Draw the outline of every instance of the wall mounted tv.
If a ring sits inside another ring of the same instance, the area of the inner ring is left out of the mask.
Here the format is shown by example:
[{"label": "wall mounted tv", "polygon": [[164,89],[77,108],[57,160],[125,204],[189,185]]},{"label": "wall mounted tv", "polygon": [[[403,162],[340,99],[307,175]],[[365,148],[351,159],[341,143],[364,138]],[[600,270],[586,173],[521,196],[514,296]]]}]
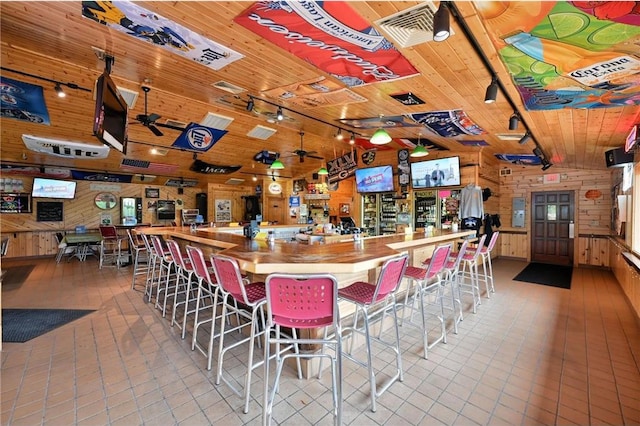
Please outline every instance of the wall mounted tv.
[{"label": "wall mounted tv", "polygon": [[394,182],[392,166],[381,166],[357,169],[355,170],[356,188],[358,193],[394,192]]},{"label": "wall mounted tv", "polygon": [[459,157],[448,157],[411,163],[411,180],[413,189],[421,189],[434,187],[461,186],[460,173],[460,168]]},{"label": "wall mounted tv", "polygon": [[32,198],[43,198],[66,199],[72,199],[75,197],[76,183],[75,181],[70,181],[50,179],[35,177],[33,182],[32,193]]},{"label": "wall mounted tv", "polygon": [[98,79],[96,85],[96,99],[93,132],[96,137],[103,143],[111,147],[126,155],[127,145],[127,137],[128,107],[124,99],[120,94],[115,84],[106,71]]}]

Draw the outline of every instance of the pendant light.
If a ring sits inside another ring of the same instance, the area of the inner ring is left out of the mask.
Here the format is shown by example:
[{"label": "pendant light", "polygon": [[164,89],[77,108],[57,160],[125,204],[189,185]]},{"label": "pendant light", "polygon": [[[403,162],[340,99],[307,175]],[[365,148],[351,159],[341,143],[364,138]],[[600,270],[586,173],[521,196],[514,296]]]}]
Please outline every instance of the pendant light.
[{"label": "pendant light", "polygon": [[277,159],[271,164],[270,169],[278,170],[276,169],[284,169],[285,167],[281,160]]},{"label": "pendant light", "polygon": [[325,167],[321,167],[318,171],[317,174],[320,175],[328,175],[328,171]]},{"label": "pendant light", "polygon": [[428,155],[429,154],[427,149],[420,143],[420,139],[421,135],[420,133],[418,136],[418,142],[416,146],[410,155],[412,157],[423,157]]},{"label": "pendant light", "polygon": [[[370,139],[370,142],[375,145],[383,145],[389,143],[392,139],[390,135],[384,130],[385,129],[381,127],[377,130],[376,130]],[[383,115],[381,113],[380,118],[381,123],[382,121]]]}]

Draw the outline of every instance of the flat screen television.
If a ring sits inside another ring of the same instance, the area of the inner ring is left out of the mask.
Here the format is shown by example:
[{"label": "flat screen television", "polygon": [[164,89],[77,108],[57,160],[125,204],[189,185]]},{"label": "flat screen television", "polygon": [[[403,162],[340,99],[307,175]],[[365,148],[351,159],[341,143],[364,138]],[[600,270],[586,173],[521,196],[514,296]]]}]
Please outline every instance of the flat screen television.
[{"label": "flat screen television", "polygon": [[460,173],[460,168],[459,157],[448,157],[411,163],[411,180],[413,189],[421,189],[434,187],[461,186]]},{"label": "flat screen television", "polygon": [[126,155],[127,143],[128,107],[124,99],[120,94],[115,84],[106,71],[98,79],[96,85],[96,99],[93,132],[96,137],[103,143],[111,147]]},{"label": "flat screen television", "polygon": [[366,193],[389,192],[394,191],[394,183],[392,166],[381,166],[357,169],[355,170],[356,188],[358,193]]},{"label": "flat screen television", "polygon": [[638,137],[637,131],[638,125],[634,125],[628,135],[625,141],[625,152],[630,152],[636,144]]},{"label": "flat screen television", "polygon": [[59,180],[35,177],[33,182],[32,193],[32,198],[44,198],[67,199],[71,199],[75,198],[76,182],[72,181]]}]

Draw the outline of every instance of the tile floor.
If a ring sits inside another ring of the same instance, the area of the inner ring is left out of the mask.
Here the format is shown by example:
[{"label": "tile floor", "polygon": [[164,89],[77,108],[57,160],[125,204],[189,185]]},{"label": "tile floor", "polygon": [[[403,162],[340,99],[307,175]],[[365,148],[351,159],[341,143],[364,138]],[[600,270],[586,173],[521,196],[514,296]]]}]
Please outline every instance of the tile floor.
[{"label": "tile floor", "polygon": [[[499,259],[495,262],[496,292],[489,301],[485,297],[476,315],[467,311],[458,335],[449,334],[447,344],[439,344],[430,351],[428,361],[421,358],[421,335],[414,327],[401,328],[405,381],[396,383],[379,399],[376,413],[369,410],[368,383],[364,369],[344,360],[344,423],[359,425],[486,425],[605,425],[640,424],[640,324],[610,272],[597,269],[575,269],[571,291],[511,280],[526,264],[519,261]],[[130,290],[130,268],[99,270],[95,259],[57,264],[51,259],[32,261],[4,261],[2,267],[21,262],[38,264],[29,278],[19,289],[2,289],[2,307],[81,308],[98,311],[24,344],[3,343],[1,417],[2,425],[137,425],[261,424],[262,372],[255,375],[249,414],[242,414],[242,402],[226,385],[216,386],[214,373],[206,370],[204,357],[189,346],[151,304],[144,303],[141,290]],[[329,373],[321,379],[297,380],[290,370],[282,383],[274,411],[274,424],[333,424]],[[394,357],[384,352],[376,358],[376,368],[391,372]]]}]

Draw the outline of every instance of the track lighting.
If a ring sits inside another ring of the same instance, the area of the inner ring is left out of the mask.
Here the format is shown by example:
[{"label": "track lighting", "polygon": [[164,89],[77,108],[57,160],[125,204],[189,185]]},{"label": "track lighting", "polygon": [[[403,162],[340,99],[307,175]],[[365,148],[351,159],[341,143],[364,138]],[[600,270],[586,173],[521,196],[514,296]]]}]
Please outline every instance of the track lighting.
[{"label": "track lighting", "polygon": [[509,124],[508,129],[511,130],[517,130],[519,124],[519,120],[518,115],[514,112],[510,118],[509,119]]},{"label": "track lighting", "polygon": [[253,174],[252,181],[256,182],[257,181],[257,177],[258,176],[254,175]]},{"label": "track lighting", "polygon": [[252,112],[254,107],[254,102],[253,97],[249,96],[249,101],[247,102],[246,109],[247,111]]},{"label": "track lighting", "polygon": [[276,117],[278,121],[282,121],[284,118],[282,107],[278,107],[277,113]]},{"label": "track lighting", "polygon": [[355,143],[355,135],[352,131],[349,142],[350,145],[354,145]]},{"label": "track lighting", "polygon": [[418,142],[416,146],[410,155],[412,157],[421,157],[426,156],[428,155],[428,151],[420,142],[421,133],[418,136]]},{"label": "track lighting", "polygon": [[340,128],[338,128],[338,130],[335,137],[336,137],[337,140],[343,140],[344,138],[344,137],[342,133],[342,129]]},{"label": "track lighting", "polygon": [[321,167],[318,171],[317,174],[320,175],[328,175],[328,171],[325,167]]},{"label": "track lighting", "polygon": [[58,97],[62,98],[66,97],[66,94],[59,83],[58,82],[55,86],[55,90],[58,96]]},{"label": "track lighting", "polygon": [[433,21],[433,41],[440,42],[446,40],[450,35],[450,21],[449,10],[446,1],[441,1],[439,7],[434,16]]},{"label": "track lighting", "polygon": [[518,143],[522,145],[526,143],[530,138],[531,140],[531,136],[529,132],[526,132],[524,136],[520,139]]},{"label": "track lighting", "polygon": [[545,158],[543,158],[542,161],[542,170],[544,171],[550,168],[553,165]]},{"label": "track lighting", "polygon": [[534,148],[533,153],[535,155],[539,158],[542,159],[544,158],[544,155],[542,151],[539,147],[535,147],[537,148]]},{"label": "track lighting", "polygon": [[284,169],[285,167],[281,160],[277,159],[271,164],[270,169],[276,170],[279,169]]},{"label": "track lighting", "polygon": [[498,90],[497,78],[494,75],[490,84],[487,88],[484,100],[485,103],[493,103],[496,101]]}]

